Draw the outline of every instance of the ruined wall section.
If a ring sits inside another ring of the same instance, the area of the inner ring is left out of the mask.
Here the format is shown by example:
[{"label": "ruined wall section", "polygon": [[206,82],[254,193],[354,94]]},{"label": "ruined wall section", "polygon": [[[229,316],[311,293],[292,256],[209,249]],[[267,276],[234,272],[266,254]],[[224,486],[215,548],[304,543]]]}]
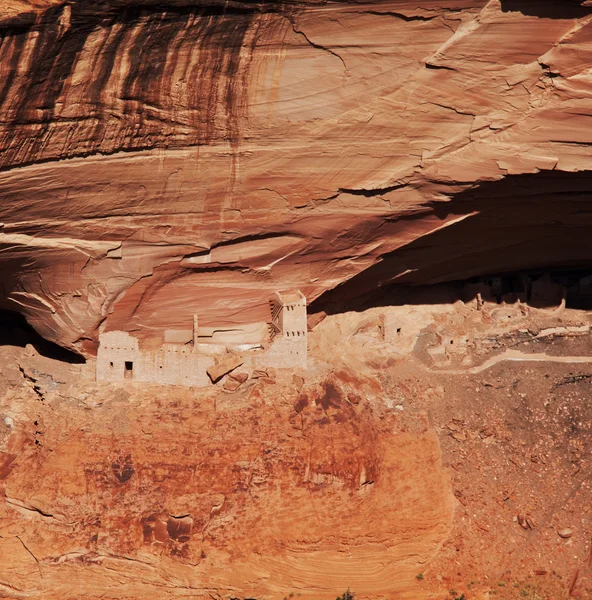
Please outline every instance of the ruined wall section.
[{"label": "ruined wall section", "polygon": [[198,355],[198,350],[192,346],[179,344],[166,344],[159,348],[153,349],[140,349],[138,340],[126,332],[115,331],[102,334],[97,357],[97,381],[119,382],[127,380],[173,385],[196,386],[206,385],[205,372],[206,365],[199,362]]},{"label": "ruined wall section", "polygon": [[160,348],[145,351],[141,351],[141,361],[136,379],[139,381],[173,385],[198,386],[200,383],[199,372],[202,367],[199,363],[197,348],[189,345],[166,343]]},{"label": "ruined wall section", "polygon": [[272,311],[272,323],[277,333],[274,337],[272,345],[266,353],[256,358],[257,365],[263,367],[289,368],[293,367],[306,368],[307,362],[307,316],[306,297],[300,292],[285,294],[277,293],[270,304]]},{"label": "ruined wall section", "polygon": [[138,365],[141,361],[141,357],[138,340],[126,332],[118,331],[114,331],[101,334],[100,339],[101,341],[98,349],[96,366],[97,380],[100,381],[117,382],[122,381],[126,378],[126,363],[132,362],[132,376],[133,374],[134,365]]},{"label": "ruined wall section", "polygon": [[[126,332],[117,331],[101,334],[97,358],[96,376],[98,381],[120,382],[127,380],[173,385],[203,387],[210,383],[207,372],[218,356],[228,349],[225,345],[197,344],[198,319],[194,315],[193,341],[189,343],[166,343],[156,348],[140,348],[138,340]],[[305,296],[298,291],[284,294],[277,293],[270,302],[272,333],[270,347],[266,350],[249,352],[242,364],[247,368],[307,368],[307,309]],[[179,338],[180,331],[169,332],[168,338]]]},{"label": "ruined wall section", "polygon": [[306,368],[307,364],[307,349],[306,338],[297,339],[285,337],[278,337],[271,346],[268,351],[253,357],[253,361],[256,366],[263,368],[267,367],[282,368]]}]

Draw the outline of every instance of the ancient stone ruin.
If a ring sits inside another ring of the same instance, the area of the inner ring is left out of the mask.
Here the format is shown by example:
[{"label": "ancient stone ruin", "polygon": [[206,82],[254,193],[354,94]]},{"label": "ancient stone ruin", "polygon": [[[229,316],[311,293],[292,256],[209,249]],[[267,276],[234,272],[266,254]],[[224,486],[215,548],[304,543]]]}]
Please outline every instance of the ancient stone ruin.
[{"label": "ancient stone ruin", "polygon": [[261,360],[261,365],[279,368],[300,367],[305,368],[307,360],[307,322],[306,297],[299,291],[289,293],[276,293],[270,301],[271,316],[270,333],[272,344],[265,356]]},{"label": "ancient stone ruin", "polygon": [[162,384],[196,386],[202,385],[206,382],[199,368],[198,351],[198,345],[194,343],[189,344],[167,343],[158,348],[140,348],[138,340],[127,332],[119,331],[101,333],[97,359],[97,368],[96,375],[98,381],[110,381],[114,382],[133,379],[140,382],[153,382]]},{"label": "ancient stone ruin", "polygon": [[[172,331],[165,332],[165,343],[156,347],[141,347],[138,339],[126,331],[111,331],[100,334],[96,365],[96,381],[117,382],[129,380],[162,384],[201,387],[208,385],[211,381],[208,372],[214,361],[212,354],[213,344],[198,342],[198,318],[195,314],[193,322],[193,334],[190,342],[183,341]],[[277,292],[270,301],[271,319],[268,325],[269,337],[265,344],[248,352],[242,364],[251,369],[264,368],[307,368],[307,321],[306,298],[300,291],[290,292]],[[235,352],[240,349],[240,345],[226,347],[226,351]]]}]

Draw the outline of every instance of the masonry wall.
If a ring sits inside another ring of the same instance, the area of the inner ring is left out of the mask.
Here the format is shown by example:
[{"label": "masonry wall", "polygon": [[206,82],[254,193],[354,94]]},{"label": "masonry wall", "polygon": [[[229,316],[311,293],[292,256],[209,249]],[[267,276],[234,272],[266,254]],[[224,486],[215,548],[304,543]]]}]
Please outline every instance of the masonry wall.
[{"label": "masonry wall", "polygon": [[[211,347],[197,346],[193,344],[165,343],[161,347],[150,349],[139,348],[138,340],[128,333],[119,331],[101,334],[97,358],[96,376],[98,381],[120,382],[127,380],[164,384],[200,387],[207,386],[210,382],[207,371],[215,360]],[[287,368],[307,368],[307,315],[305,298],[292,297],[288,303],[279,298],[269,301],[276,334],[268,350],[260,352],[248,352],[244,354],[246,369],[262,367]],[[215,355],[225,352],[227,348],[221,347]]]},{"label": "masonry wall", "polygon": [[280,331],[274,338],[272,344],[265,354],[258,356],[256,360],[258,366],[265,367],[288,368],[305,368],[307,364],[307,313],[306,300],[303,298],[294,302],[286,302],[282,305],[277,317],[277,325]]},{"label": "masonry wall", "polygon": [[134,366],[140,363],[141,359],[138,340],[127,333],[117,331],[101,334],[97,357],[96,369],[98,381],[106,381],[113,382],[124,381],[125,377],[125,362],[132,362]]},{"label": "masonry wall", "polygon": [[[142,382],[152,382],[171,385],[200,386],[207,385],[207,376],[205,372],[211,361],[205,360],[200,364],[197,349],[192,346],[177,344],[165,344],[161,348],[145,350],[139,348],[138,340],[125,332],[109,332],[101,335],[97,358],[97,380],[102,381],[119,382],[127,379]],[[131,363],[132,371],[126,370],[126,363]]]},{"label": "masonry wall", "polygon": [[137,374],[134,378],[137,381],[174,385],[197,386],[203,381],[199,375],[200,367],[197,350],[190,346],[178,344],[166,344],[161,348],[140,352],[141,358]]},{"label": "masonry wall", "polygon": [[255,364],[259,367],[290,368],[306,368],[307,364],[307,336],[296,337],[288,336],[287,332],[276,337],[268,350],[254,357]]},{"label": "masonry wall", "polygon": [[306,302],[284,305],[280,313],[279,320],[279,326],[284,335],[288,332],[292,337],[292,334],[296,336],[302,336],[306,337],[307,329],[307,315]]}]

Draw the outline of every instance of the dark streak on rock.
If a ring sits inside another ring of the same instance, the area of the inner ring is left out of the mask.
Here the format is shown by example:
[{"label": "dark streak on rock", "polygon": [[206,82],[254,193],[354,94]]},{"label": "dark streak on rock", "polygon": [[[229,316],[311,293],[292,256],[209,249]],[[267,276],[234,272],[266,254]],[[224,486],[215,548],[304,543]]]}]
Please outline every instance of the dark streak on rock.
[{"label": "dark streak on rock", "polygon": [[0,453],[0,481],[6,479],[11,472],[14,465],[14,462],[18,455],[10,453]]},{"label": "dark streak on rock", "polygon": [[342,402],[341,394],[335,385],[331,382],[327,381],[323,383],[323,388],[324,392],[322,396],[317,400],[317,404],[320,404],[325,411],[331,407],[334,408],[338,408],[341,406]]},{"label": "dark streak on rock", "polygon": [[0,89],[0,109],[2,109],[4,102],[11,87],[15,79],[20,56],[23,50],[26,37],[25,35],[17,35],[13,36],[2,36],[0,39],[0,51],[6,42],[8,45],[13,39],[14,41],[15,48],[11,54],[10,57],[8,72],[5,77],[4,83]]},{"label": "dark streak on rock", "polygon": [[[215,141],[228,141],[235,149],[240,139],[240,119],[246,115],[246,93],[249,67],[259,38],[259,22],[255,24],[245,58],[241,53],[249,29],[261,13],[288,11],[284,2],[220,2],[213,0],[198,5],[165,7],[161,4],[141,2],[135,4],[79,1],[51,8],[37,16],[0,23],[0,42],[4,56],[0,70],[6,74],[0,84],[0,107],[6,124],[0,127],[0,169],[49,160],[171,145],[178,147],[209,144]],[[91,35],[101,33],[104,41],[97,42],[86,70],[81,73],[85,99],[79,106],[68,105],[64,92]],[[180,80],[187,88],[187,106],[174,106],[173,74],[178,63],[181,45],[185,57],[199,53],[200,57],[190,69],[187,65]],[[131,60],[120,90],[110,87],[110,81],[118,57],[127,53]],[[16,67],[25,60],[25,52],[31,53],[30,69],[20,75]],[[65,121],[62,115],[65,111],[70,116]]]}]

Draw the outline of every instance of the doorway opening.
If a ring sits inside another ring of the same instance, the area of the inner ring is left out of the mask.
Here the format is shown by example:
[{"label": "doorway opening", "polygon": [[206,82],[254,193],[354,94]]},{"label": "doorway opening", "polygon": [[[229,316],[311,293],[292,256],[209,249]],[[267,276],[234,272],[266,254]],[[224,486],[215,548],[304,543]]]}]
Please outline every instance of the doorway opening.
[{"label": "doorway opening", "polygon": [[133,362],[131,361],[125,361],[125,366],[124,375],[126,379],[132,379],[133,377]]}]

